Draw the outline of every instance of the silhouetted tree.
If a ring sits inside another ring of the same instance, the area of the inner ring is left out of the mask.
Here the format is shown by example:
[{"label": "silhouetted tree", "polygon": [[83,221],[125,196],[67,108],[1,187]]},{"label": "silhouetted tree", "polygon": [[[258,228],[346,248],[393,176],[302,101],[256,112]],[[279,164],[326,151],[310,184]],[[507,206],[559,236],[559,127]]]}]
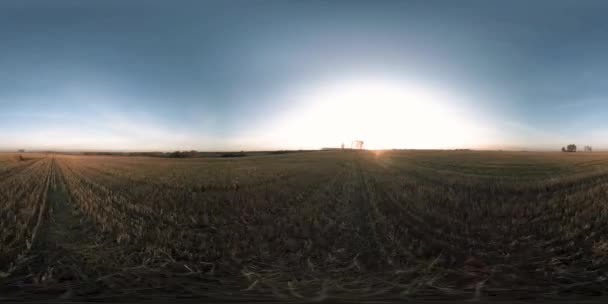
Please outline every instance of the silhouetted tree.
[{"label": "silhouetted tree", "polygon": [[566,148],[564,147],[562,147],[561,150],[562,152],[566,152]]},{"label": "silhouetted tree", "polygon": [[171,153],[169,153],[169,157],[174,158],[185,158],[187,156],[186,153],[184,153],[179,151],[175,151]]},{"label": "silhouetted tree", "polygon": [[571,144],[567,146],[567,152],[576,152],[577,150],[577,146],[575,144]]}]

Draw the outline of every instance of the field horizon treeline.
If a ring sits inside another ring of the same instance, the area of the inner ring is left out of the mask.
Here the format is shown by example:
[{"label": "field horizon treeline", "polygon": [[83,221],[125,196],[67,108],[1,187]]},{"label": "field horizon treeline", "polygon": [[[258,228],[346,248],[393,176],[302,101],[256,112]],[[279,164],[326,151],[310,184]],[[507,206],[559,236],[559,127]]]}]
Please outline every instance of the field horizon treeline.
[{"label": "field horizon treeline", "polygon": [[[171,158],[194,158],[217,157],[231,157],[254,156],[280,154],[322,151],[326,152],[331,151],[356,151],[357,149],[350,148],[330,147],[326,147],[318,149],[296,149],[254,150],[232,150],[216,151],[194,150],[156,151],[115,151],[93,150],[74,150],[70,151],[52,150],[24,150],[26,149],[0,151],[0,153],[17,153],[21,154],[26,153],[59,154],[73,155],[104,156],[141,156]],[[374,151],[478,151],[511,152],[608,152],[605,150],[593,150],[591,146],[585,146],[583,150],[577,151],[577,146],[574,144],[570,144],[559,149],[552,150],[542,149],[497,149],[452,148],[436,149],[395,148],[379,149],[364,149]]]}]

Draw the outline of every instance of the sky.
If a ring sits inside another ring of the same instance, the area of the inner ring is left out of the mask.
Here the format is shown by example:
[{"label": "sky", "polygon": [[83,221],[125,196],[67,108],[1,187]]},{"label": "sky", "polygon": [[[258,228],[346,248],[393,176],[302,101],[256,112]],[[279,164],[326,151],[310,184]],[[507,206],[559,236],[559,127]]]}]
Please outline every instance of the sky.
[{"label": "sky", "polygon": [[351,140],[363,140],[367,148],[446,148],[557,150],[570,143],[608,150],[608,1],[406,1],[279,1],[263,0],[181,1],[21,1],[5,0],[0,2],[0,150],[25,149],[132,151],[313,149],[351,144]]}]

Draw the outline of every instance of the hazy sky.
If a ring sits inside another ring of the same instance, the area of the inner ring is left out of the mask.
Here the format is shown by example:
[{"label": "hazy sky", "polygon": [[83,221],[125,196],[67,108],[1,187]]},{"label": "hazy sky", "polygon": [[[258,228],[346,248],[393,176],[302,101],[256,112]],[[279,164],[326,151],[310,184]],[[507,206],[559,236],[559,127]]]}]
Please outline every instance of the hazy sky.
[{"label": "hazy sky", "polygon": [[571,142],[608,149],[608,1],[253,1],[0,1],[0,148],[135,150],[167,150],[184,149],[215,150],[320,148],[362,139],[372,148],[450,148],[557,149]]}]

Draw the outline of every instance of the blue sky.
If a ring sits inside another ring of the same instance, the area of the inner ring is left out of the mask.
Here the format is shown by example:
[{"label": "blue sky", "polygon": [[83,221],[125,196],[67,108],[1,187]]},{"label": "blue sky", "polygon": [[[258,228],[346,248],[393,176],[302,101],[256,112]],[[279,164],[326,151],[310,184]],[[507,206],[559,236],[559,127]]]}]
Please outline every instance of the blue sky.
[{"label": "blue sky", "polygon": [[196,149],[200,150],[291,149],[335,146],[359,138],[376,148],[438,148],[557,149],[571,142],[608,149],[608,54],[608,3],[602,1],[225,1],[1,1],[0,11],[0,149],[151,150]]}]

